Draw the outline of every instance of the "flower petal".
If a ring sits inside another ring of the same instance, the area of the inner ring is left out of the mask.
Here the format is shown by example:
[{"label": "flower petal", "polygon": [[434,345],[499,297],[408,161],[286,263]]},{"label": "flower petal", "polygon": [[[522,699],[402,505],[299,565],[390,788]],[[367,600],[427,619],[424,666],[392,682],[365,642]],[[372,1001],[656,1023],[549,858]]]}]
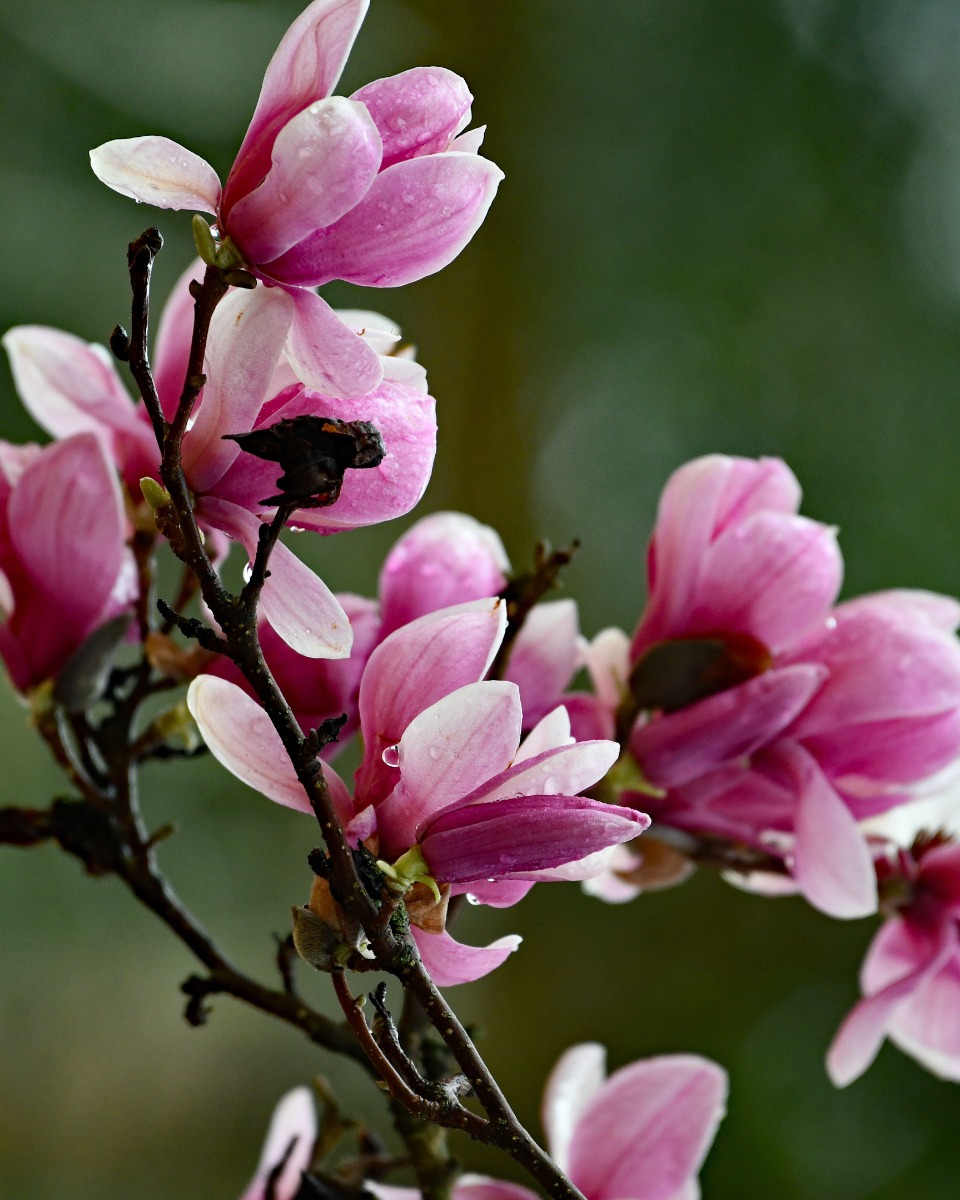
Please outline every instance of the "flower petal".
[{"label": "flower petal", "polygon": [[[299,1087],[285,1094],[275,1107],[256,1173],[240,1200],[266,1200],[268,1192],[272,1200],[292,1200],[300,1188],[303,1173],[310,1166],[317,1134],[317,1125],[314,1101],[309,1088]],[[272,1175],[281,1162],[284,1166],[277,1176]]]},{"label": "flower petal", "polygon": [[43,326],[20,326],[7,331],[2,340],[8,352],[14,381],[24,405],[41,427],[59,439],[83,432],[92,432],[105,440],[108,451],[127,479],[133,481],[155,470],[160,456],[151,428],[138,411],[103,347],[86,343],[73,335]]},{"label": "flower petal", "polygon": [[817,908],[836,918],[851,919],[870,915],[877,911],[877,884],[873,861],[865,838],[849,809],[828,782],[814,759],[797,745],[784,744],[780,751],[794,773],[798,794],[792,874],[806,899]]},{"label": "flower petal", "polygon": [[907,998],[895,1013],[888,1027],[888,1036],[904,1052],[912,1056],[923,1066],[937,1076],[954,1081],[960,1080],[960,1022],[956,1019],[960,1006],[960,955],[955,947],[947,960]]},{"label": "flower petal", "polygon": [[952,922],[943,921],[919,939],[911,923],[899,918],[885,923],[873,942],[864,967],[865,986],[872,965],[892,957],[901,973],[860,1001],[846,1017],[832,1043],[827,1056],[827,1072],[836,1087],[845,1087],[861,1075],[871,1064],[901,1006],[943,967],[957,946],[956,929]]},{"label": "flower petal", "polygon": [[10,497],[7,514],[12,545],[32,581],[67,614],[77,629],[91,631],[104,613],[124,561],[125,521],[117,478],[99,439],[91,433],[82,433],[45,448],[23,471]]},{"label": "flower petal", "polygon": [[361,683],[359,699],[361,730],[366,753],[357,775],[357,794],[367,803],[376,803],[393,789],[398,777],[396,770],[383,763],[383,750],[398,743],[412,719],[442,697],[470,683],[476,683],[486,674],[506,627],[506,606],[497,598],[474,601],[422,617],[394,632],[372,653]]},{"label": "flower petal", "polygon": [[[327,533],[370,525],[408,513],[421,497],[430,478],[436,446],[435,402],[428,394],[386,381],[366,396],[332,398],[301,388],[277,408],[267,407],[260,426],[303,415],[320,415],[348,421],[368,420],[381,432],[387,454],[377,468],[346,472],[338,501],[328,507],[296,510],[289,523],[295,527]],[[249,509],[259,509],[266,485],[272,493],[278,473],[275,464],[236,461],[228,475],[217,484],[217,493]]]},{"label": "flower petal", "polygon": [[547,1080],[544,1090],[541,1113],[549,1151],[557,1165],[565,1174],[569,1167],[569,1148],[577,1125],[585,1109],[606,1080],[606,1050],[600,1043],[584,1043],[568,1049],[556,1063]]},{"label": "flower petal", "polygon": [[[291,648],[309,658],[347,658],[352,647],[352,629],[342,606],[324,582],[292,553],[282,542],[278,542],[272,552],[269,563],[269,575],[261,593],[259,614],[269,621],[277,633]],[[228,502],[211,497],[203,497],[196,508],[199,517],[244,545],[251,560],[255,556],[262,523],[248,511]]]},{"label": "flower petal", "polygon": [[425,614],[466,601],[496,596],[505,585],[509,562],[501,540],[493,529],[466,515],[454,512],[440,512],[422,518],[403,535],[390,552],[380,573],[379,586],[384,637]]},{"label": "flower petal", "polygon": [[380,385],[384,374],[382,362],[374,349],[336,314],[321,297],[305,289],[295,288],[287,292],[295,304],[287,350],[298,376],[310,389],[332,396],[365,396]]},{"label": "flower petal", "polygon": [[204,367],[209,381],[204,387],[201,404],[194,424],[184,437],[183,446],[184,469],[191,487],[196,492],[205,492],[219,481],[241,451],[237,443],[223,438],[227,434],[247,433],[253,429],[293,319],[294,305],[283,289],[257,287],[253,292],[239,289],[229,294],[216,311],[210,328]]},{"label": "flower petal", "polygon": [[577,603],[572,598],[536,604],[527,615],[512,647],[504,677],[520,686],[526,724],[531,725],[556,706],[576,669],[580,651]]},{"label": "flower petal", "polygon": [[409,722],[399,743],[400,784],[378,809],[378,824],[382,840],[381,850],[388,855],[400,854],[414,844],[419,828],[433,816],[474,791],[492,776],[500,776],[515,754],[520,737],[522,714],[518,692],[515,685],[498,681],[472,683],[436,701]]},{"label": "flower petal", "polygon": [[534,756],[518,758],[508,768],[489,778],[470,794],[461,793],[469,803],[491,803],[506,797],[535,794],[546,795],[576,795],[599,781],[619,758],[619,746],[615,741],[597,740],[552,747]]},{"label": "flower petal", "polygon": [[661,498],[656,528],[648,556],[650,599],[632,641],[632,654],[635,658],[651,643],[686,632],[687,619],[697,601],[704,556],[711,541],[728,527],[766,509],[787,513],[795,512],[800,502],[800,490],[795,477],[779,459],[748,460],[713,454],[687,463],[672,475]]},{"label": "flower petal", "polygon": [[284,125],[304,108],[330,94],[335,86],[368,7],[368,0],[314,0],[289,27],[267,67],[256,108],[224,190],[223,208],[225,216],[241,196],[252,190],[267,175],[274,141]]},{"label": "flower petal", "polygon": [[507,935],[496,940],[486,947],[476,947],[458,943],[449,933],[431,934],[412,926],[411,932],[425,967],[437,986],[446,987],[477,980],[489,974],[503,963],[520,945],[522,938],[516,935]]},{"label": "flower petal", "polygon": [[795,642],[808,628],[824,623],[839,591],[844,567],[833,528],[795,515],[766,511],[755,514],[729,528],[711,544],[706,554],[699,585],[701,599],[687,622],[689,631],[718,630],[747,633],[760,640],[775,654],[784,646]]},{"label": "flower petal", "polygon": [[194,320],[195,302],[189,290],[191,283],[204,279],[205,267],[201,260],[196,259],[178,278],[160,314],[154,356],[154,379],[163,412],[167,420],[172,420],[176,412],[187,372]]},{"label": "flower petal", "polygon": [[[214,676],[202,675],[193,680],[187,693],[187,704],[207,746],[220,763],[238,779],[278,804],[312,816],[313,809],[277,732],[264,709],[251,697],[234,684]],[[346,786],[332,768],[324,764],[324,774],[342,824],[348,823],[352,815],[352,802]]]},{"label": "flower petal", "polygon": [[472,102],[473,98],[463,78],[444,68],[418,67],[394,76],[377,80],[359,89],[350,99],[364,103],[377,127],[383,142],[382,170],[398,161],[447,150]]},{"label": "flower petal", "polygon": [[567,709],[561,705],[541,719],[522,742],[514,759],[514,765],[533,759],[546,751],[572,745],[575,740],[571,734],[571,724]]},{"label": "flower petal", "polygon": [[494,163],[472,154],[444,153],[401,161],[379,174],[362,201],[334,225],[319,231],[264,268],[272,277],[290,284],[315,286],[340,278],[363,286],[394,287],[414,282],[439,270],[454,259],[468,243],[484,219],[503,174]]},{"label": "flower petal", "polygon": [[261,183],[231,207],[227,230],[250,263],[269,262],[312,233],[336,222],[362,199],[379,171],[382,152],[380,134],[364,105],[341,97],[332,97],[309,104],[281,128],[272,147],[270,169]]},{"label": "flower petal", "polygon": [[453,804],[426,823],[418,838],[431,872],[438,880],[455,884],[506,877],[534,879],[546,869],[581,860],[586,855],[634,838],[649,826],[649,817],[633,810],[572,796],[528,796],[505,798],[493,804]]},{"label": "flower petal", "polygon": [[594,1093],[576,1125],[570,1145],[569,1178],[591,1200],[615,1200],[628,1196],[633,1200],[669,1200],[695,1176],[711,1144],[726,1107],[727,1075],[717,1064],[693,1055],[669,1055],[634,1063],[612,1074],[603,1086]]},{"label": "flower petal", "polygon": [[98,178],[115,191],[134,200],[162,208],[176,210],[190,210],[215,214],[220,200],[220,183],[217,174],[205,160],[166,137],[153,136],[108,141],[90,152],[91,167]]},{"label": "flower petal", "polygon": [[480,903],[487,906],[498,908],[511,907],[523,899],[534,885],[534,881],[520,880],[498,880],[494,881],[476,881],[468,885],[458,886],[451,889],[451,894],[467,894],[473,903]]},{"label": "flower petal", "polygon": [[775,669],[674,712],[653,718],[646,724],[636,724],[630,738],[630,749],[648,779],[657,787],[677,787],[689,782],[726,763],[749,755],[779,735],[806,705],[823,682],[826,672],[816,664]]}]

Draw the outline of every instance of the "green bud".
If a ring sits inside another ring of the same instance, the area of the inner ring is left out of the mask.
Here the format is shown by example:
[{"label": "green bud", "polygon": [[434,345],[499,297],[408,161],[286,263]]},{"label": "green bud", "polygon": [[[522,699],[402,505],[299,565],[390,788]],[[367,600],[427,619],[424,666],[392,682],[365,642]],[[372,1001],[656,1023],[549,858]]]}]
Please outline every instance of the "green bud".
[{"label": "green bud", "polygon": [[218,248],[210,227],[201,215],[195,214],[192,220],[192,228],[195,245],[198,253],[203,262],[210,266],[217,265]]},{"label": "green bud", "polygon": [[152,478],[148,476],[140,479],[140,487],[144,498],[153,512],[157,512],[159,508],[169,503],[171,498],[169,492]]}]

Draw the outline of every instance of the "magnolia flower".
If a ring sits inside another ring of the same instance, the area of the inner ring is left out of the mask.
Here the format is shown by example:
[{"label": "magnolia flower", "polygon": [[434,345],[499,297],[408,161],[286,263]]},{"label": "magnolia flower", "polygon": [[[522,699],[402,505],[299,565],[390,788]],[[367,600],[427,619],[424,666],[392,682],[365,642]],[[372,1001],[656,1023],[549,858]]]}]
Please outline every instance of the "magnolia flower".
[{"label": "magnolia flower", "polygon": [[[558,1061],[545,1086],[543,1112],[548,1148],[557,1165],[588,1200],[693,1200],[700,1195],[696,1176],[723,1116],[728,1084],[725,1072],[711,1061],[692,1055],[663,1056],[633,1063],[605,1078],[605,1050],[595,1042],[572,1047]],[[462,1175],[453,1188],[453,1200],[528,1200],[535,1195],[523,1186],[481,1176]],[[366,1182],[365,1187],[381,1200],[418,1200],[418,1190]]]},{"label": "magnolia flower", "polygon": [[129,610],[137,594],[136,571],[126,543],[126,522],[116,475],[96,436],[81,433],[44,448],[0,443],[0,609],[5,621],[0,627],[0,651],[15,687],[23,693],[58,674],[89,636],[114,617]]},{"label": "magnolia flower", "polygon": [[385,560],[378,579],[381,617],[380,639],[422,616],[459,603],[496,596],[505,586],[510,566],[502,541],[494,530],[467,515],[454,512],[438,512],[420,519],[395,544]]},{"label": "magnolia flower", "polygon": [[229,238],[251,270],[270,285],[274,300],[285,292],[292,312],[291,348],[305,381],[330,395],[360,395],[379,385],[382,367],[376,356],[310,288],[338,278],[366,286],[399,286],[440,270],[462,250],[482,222],[503,173],[492,163],[477,155],[483,131],[458,136],[469,120],[471,96],[463,80],[443,68],[418,68],[366,85],[348,99],[331,96],[368,5],[366,0],[315,0],[289,28],[268,67],[252,120],[223,189],[213,168],[200,157],[164,137],[151,136],[108,142],[90,153],[97,177],[119,193],[162,208],[194,210],[215,215],[220,237]]},{"label": "magnolia flower", "polygon": [[[202,525],[241,542],[253,558],[262,522],[273,517],[274,507],[261,502],[277,490],[278,465],[254,457],[224,435],[245,433],[304,415],[374,423],[386,443],[386,456],[376,469],[347,472],[338,500],[327,508],[295,510],[289,524],[328,533],[395,518],[416,505],[429,479],[435,450],[436,430],[433,398],[427,393],[424,369],[411,360],[384,354],[381,384],[362,397],[328,396],[306,387],[295,375],[285,350],[294,303],[283,293],[273,302],[264,291],[234,290],[222,303],[211,322],[204,367],[208,381],[201,392],[194,421],[183,437],[182,464]],[[68,334],[36,325],[14,328],[4,338],[20,393],[31,415],[54,436],[63,437],[82,430],[96,434],[114,458],[131,494],[137,496],[142,476],[156,477],[159,454],[143,405],[133,405],[106,352]],[[343,608],[323,582],[280,542],[272,553],[269,578],[262,593],[260,610],[283,640],[301,654],[313,658],[344,658],[351,652],[351,626]],[[190,343],[193,266],[180,278],[160,319],[155,373],[160,401],[168,418],[176,411]],[[392,350],[391,324],[375,314],[349,314],[360,321],[372,348]]]},{"label": "magnolia flower", "polygon": [[[197,499],[196,510],[201,521],[242,543],[251,558],[255,555],[262,521],[271,519],[273,506],[264,502],[276,489],[278,466],[244,452],[228,435],[266,428],[283,420],[312,415],[374,424],[388,451],[376,469],[348,472],[336,503],[324,508],[297,508],[288,519],[291,526],[327,533],[388,520],[409,510],[420,498],[432,470],[436,435],[433,400],[426,391],[425,376],[418,366],[401,359],[397,378],[385,378],[377,388],[361,397],[328,397],[295,382],[274,391],[287,328],[283,304],[270,303],[265,291],[231,293],[216,312],[208,338],[206,365],[208,377],[196,420],[183,439],[183,471]],[[261,596],[261,613],[294,650],[311,657],[345,658],[351,646],[349,621],[333,594],[286,546],[278,543],[270,559],[270,574]]]},{"label": "magnolia flower", "polygon": [[310,1165],[317,1136],[317,1123],[313,1099],[308,1088],[298,1087],[285,1094],[275,1108],[256,1172],[239,1200],[294,1200],[301,1188],[303,1174]]},{"label": "magnolia flower", "polygon": [[[424,883],[437,890],[438,908],[422,917],[412,912],[415,938],[427,968],[440,985],[469,981],[490,972],[516,947],[517,938],[505,938],[484,949],[458,945],[444,929],[440,888],[471,892],[480,901],[512,904],[537,880],[583,878],[599,871],[610,848],[639,835],[649,822],[643,814],[583,798],[577,794],[601,779],[617,757],[618,745],[605,741],[573,743],[563,709],[549,716],[521,743],[522,712],[518,688],[512,683],[483,680],[505,630],[504,604],[483,599],[422,617],[391,634],[371,655],[360,685],[359,707],[364,749],[353,798],[331,769],[326,772],[332,796],[351,843],[362,840],[374,848],[389,875],[402,887]],[[192,683],[187,702],[212,753],[238,777],[277,802],[310,814],[310,806],[267,715],[250,697],[225,680],[203,676]]]},{"label": "magnolia flower", "polygon": [[714,456],[690,462],[673,476],[664,493],[649,555],[650,598],[629,646],[608,633],[591,665],[613,709],[627,695],[641,712],[629,735],[629,749],[645,780],[643,802],[657,820],[692,832],[736,840],[782,856],[796,885],[812,904],[837,917],[865,916],[877,909],[876,882],[871,853],[858,821],[909,799],[912,786],[940,768],[960,752],[960,647],[951,633],[960,619],[957,602],[925,593],[890,592],[833,606],[841,579],[841,560],[832,528],[796,515],[800,494],[794,475],[778,460],[753,461]]},{"label": "magnolia flower", "polygon": [[848,1085],[869,1067],[886,1036],[933,1073],[960,1082],[960,844],[920,839],[911,851],[901,851],[892,862],[881,861],[881,879],[890,876],[896,915],[885,922],[873,940],[860,973],[863,997],[845,1019],[827,1055],[829,1076],[839,1088]]}]

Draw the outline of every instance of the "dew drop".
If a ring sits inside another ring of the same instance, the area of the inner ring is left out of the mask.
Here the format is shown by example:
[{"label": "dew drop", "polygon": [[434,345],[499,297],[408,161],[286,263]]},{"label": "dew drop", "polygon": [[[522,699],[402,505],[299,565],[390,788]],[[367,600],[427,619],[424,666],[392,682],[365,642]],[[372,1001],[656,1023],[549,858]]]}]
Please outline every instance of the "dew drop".
[{"label": "dew drop", "polygon": [[382,753],[381,757],[385,765],[392,768],[400,767],[400,760],[399,743],[385,748]]},{"label": "dew drop", "polygon": [[473,905],[477,906],[482,903],[480,899],[473,893],[466,893],[466,899],[467,903]]},{"label": "dew drop", "polygon": [[248,583],[252,577],[253,570],[251,562],[248,561],[244,566],[242,574],[244,582]]}]

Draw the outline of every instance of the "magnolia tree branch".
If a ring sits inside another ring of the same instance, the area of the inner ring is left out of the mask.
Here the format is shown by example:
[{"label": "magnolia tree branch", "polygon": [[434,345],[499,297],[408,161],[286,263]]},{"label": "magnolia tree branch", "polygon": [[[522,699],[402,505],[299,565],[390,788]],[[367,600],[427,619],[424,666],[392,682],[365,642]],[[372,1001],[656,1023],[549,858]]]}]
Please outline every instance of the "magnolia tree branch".
[{"label": "magnolia tree branch", "polygon": [[[394,975],[415,997],[469,1082],[487,1116],[478,1117],[452,1097],[443,1105],[412,1090],[374,1040],[359,1029],[352,997],[340,995],[345,1012],[359,1034],[371,1067],[384,1077],[392,1094],[413,1116],[470,1132],[474,1137],[509,1152],[554,1198],[583,1198],[519,1122],[468,1035],[423,967],[414,941],[392,920],[384,921],[379,901],[368,892],[337,816],[319,757],[320,743],[315,733],[305,736],[264,660],[257,631],[257,606],[269,556],[288,514],[281,508],[259,543],[249,583],[237,597],[223,587],[207,553],[181,463],[181,441],[204,381],[204,351],[213,313],[236,274],[208,265],[203,282],[192,287],[195,304],[194,325],[185,385],[175,416],[168,426],[161,413],[147,354],[150,266],[162,243],[156,231],[150,229],[131,245],[129,257],[133,292],[134,334],[126,350],[155,429],[162,430],[160,477],[171,499],[157,510],[157,523],[177,556],[195,573],[203,597],[223,635],[203,642],[228,655],[241,670],[274,725],[320,824],[328,856],[328,876],[332,894],[361,926],[374,953],[376,966]],[[145,859],[129,882],[138,896],[178,932],[210,971],[212,983],[219,983],[224,970],[235,994],[242,990],[229,964],[222,964],[207,939],[181,923],[178,908],[169,906],[162,884],[145,866]],[[196,636],[198,622],[186,621],[164,605],[163,613],[185,632]],[[201,1012],[203,987],[190,985],[195,1017]],[[245,998],[254,1003],[265,999],[248,987]],[[342,975],[335,981],[339,995],[344,991]],[[284,1004],[298,1003],[283,993]]]}]

